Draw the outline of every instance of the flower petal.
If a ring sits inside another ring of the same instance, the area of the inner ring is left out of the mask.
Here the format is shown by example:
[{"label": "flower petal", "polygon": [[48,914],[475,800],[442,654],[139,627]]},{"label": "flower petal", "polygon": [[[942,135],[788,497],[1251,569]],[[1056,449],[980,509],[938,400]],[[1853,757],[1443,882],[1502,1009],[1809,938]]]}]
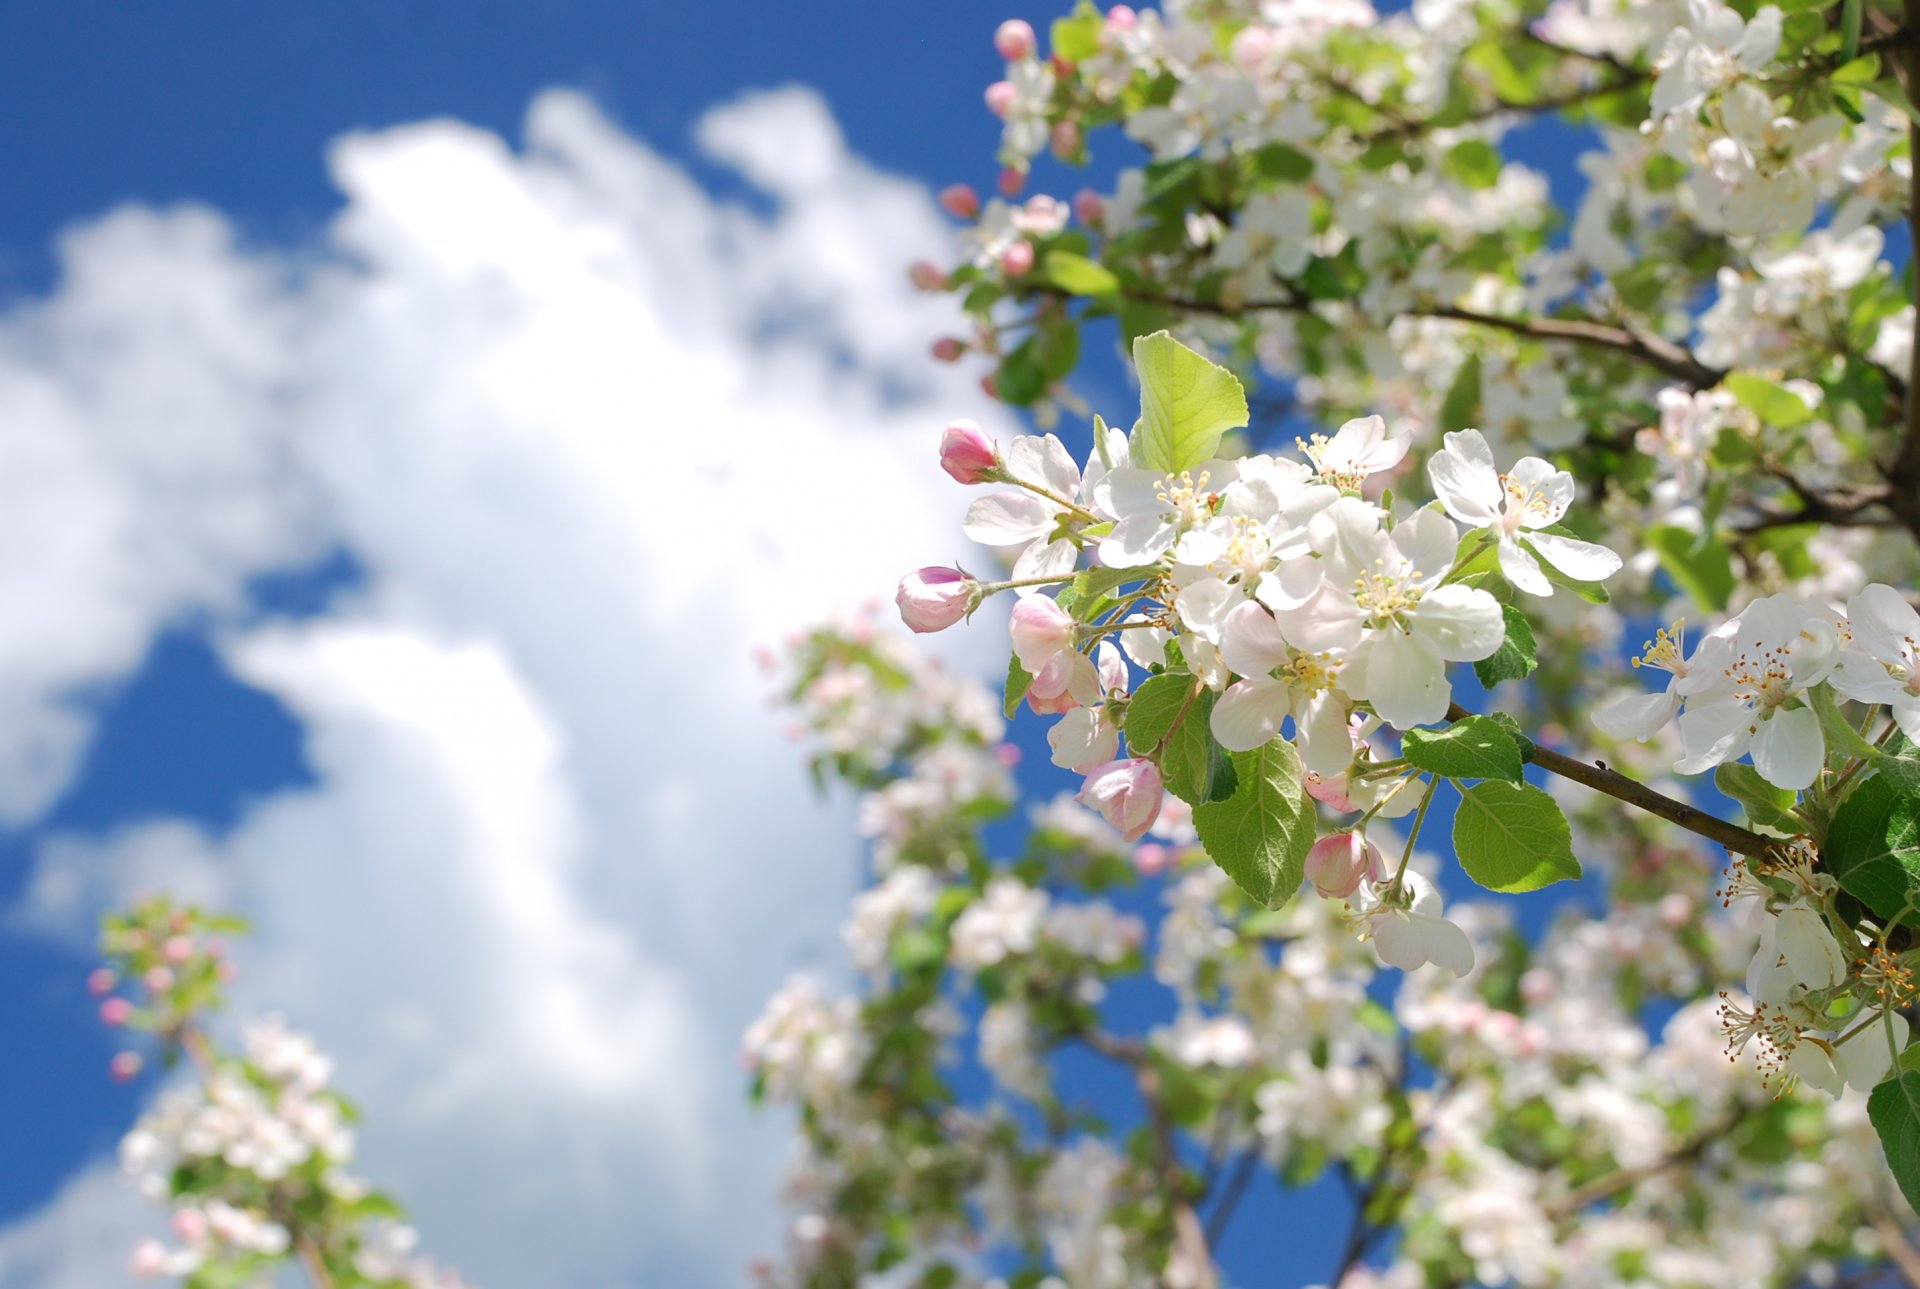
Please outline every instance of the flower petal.
[{"label": "flower petal", "polygon": [[[1231,751],[1251,751],[1264,745],[1275,737],[1291,706],[1287,684],[1263,676],[1241,680],[1229,687],[1215,704],[1210,720],[1212,732],[1223,747]],[[1139,755],[1148,749],[1133,749]]]},{"label": "flower petal", "polygon": [[1769,782],[1778,787],[1798,791],[1811,786],[1820,771],[1825,755],[1824,742],[1818,716],[1810,708],[1802,707],[1792,710],[1777,709],[1761,723],[1752,741],[1751,752],[1754,768]]},{"label": "flower petal", "polygon": [[1053,510],[1041,499],[1027,492],[994,492],[978,499],[967,510],[967,517],[960,530],[983,546],[1013,546],[1053,532]]},{"label": "flower petal", "polygon": [[1480,431],[1470,429],[1445,434],[1443,449],[1428,460],[1427,473],[1435,494],[1450,515],[1471,527],[1484,527],[1497,521],[1501,507],[1503,492],[1491,449]]},{"label": "flower petal", "polygon": [[1525,540],[1536,553],[1573,580],[1587,582],[1601,581],[1619,571],[1624,564],[1620,556],[1604,546],[1551,534],[1529,533]]}]

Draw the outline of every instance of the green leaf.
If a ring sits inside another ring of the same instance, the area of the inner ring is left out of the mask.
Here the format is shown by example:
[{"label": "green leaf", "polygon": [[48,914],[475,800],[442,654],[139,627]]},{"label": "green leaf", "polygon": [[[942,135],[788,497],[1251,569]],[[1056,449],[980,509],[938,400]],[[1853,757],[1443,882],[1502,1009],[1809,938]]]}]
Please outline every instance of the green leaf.
[{"label": "green leaf", "polygon": [[1121,285],[1119,279],[1108,269],[1085,256],[1061,250],[1049,250],[1043,258],[1043,274],[1050,282],[1073,295],[1088,296],[1108,295],[1117,292]]},{"label": "green leaf", "polygon": [[1538,667],[1536,640],[1525,614],[1513,605],[1502,605],[1506,629],[1505,640],[1492,656],[1474,663],[1475,673],[1482,685],[1489,687],[1502,681],[1524,679]]},{"label": "green leaf", "polygon": [[1916,819],[1916,799],[1902,794],[1894,782],[1877,774],[1856,787],[1834,814],[1822,851],[1823,861],[1843,889],[1856,897],[1881,918],[1892,922],[1910,911],[1920,895],[1920,819]]},{"label": "green leaf", "polygon": [[[1880,1138],[1889,1168],[1910,1205],[1920,1206],[1920,1073],[1907,1070],[1873,1088],[1868,1100],[1869,1118]],[[1863,1035],[1859,1041],[1866,1041],[1872,1035]]]},{"label": "green leaf", "polygon": [[1822,684],[1809,689],[1807,696],[1809,704],[1818,717],[1827,748],[1851,758],[1862,758],[1876,763],[1884,759],[1881,750],[1866,740],[1840,710],[1837,697],[1830,686]]},{"label": "green leaf", "polygon": [[1892,79],[1883,79],[1864,84],[1861,88],[1900,110],[1914,123],[1920,124],[1920,111],[1899,83]]},{"label": "green leaf", "polygon": [[1098,597],[1128,582],[1143,580],[1143,571],[1139,569],[1129,569],[1101,566],[1082,570],[1077,573],[1070,584],[1083,603],[1091,602],[1093,598]]},{"label": "green leaf", "polygon": [[1471,426],[1477,422],[1482,399],[1482,369],[1479,354],[1469,356],[1460,366],[1440,409],[1438,423],[1443,428]]},{"label": "green leaf", "polygon": [[1794,792],[1776,787],[1764,779],[1752,766],[1742,763],[1722,763],[1715,772],[1715,785],[1722,792],[1740,804],[1753,824],[1791,833],[1800,831],[1803,823],[1790,811],[1797,798]]},{"label": "green leaf", "polygon": [[1813,420],[1813,411],[1799,396],[1772,380],[1749,373],[1735,372],[1725,377],[1724,386],[1744,405],[1756,414],[1765,424],[1782,429],[1795,429]]},{"label": "green leaf", "polygon": [[1217,696],[1212,691],[1201,688],[1168,737],[1162,752],[1160,763],[1165,787],[1190,805],[1229,799],[1237,787],[1237,776],[1228,754],[1213,735],[1210,726],[1210,715]]},{"label": "green leaf", "polygon": [[1449,727],[1436,730],[1418,728],[1407,731],[1403,739],[1403,754],[1414,766],[1450,779],[1495,779],[1518,783],[1523,780],[1523,762],[1518,744],[1503,728],[1487,717],[1476,715],[1461,719]]},{"label": "green leaf", "polygon": [[1502,893],[1526,892],[1581,875],[1581,866],[1571,850],[1571,830],[1559,806],[1548,793],[1534,786],[1489,780],[1462,790],[1462,798],[1455,815],[1453,838],[1457,859],[1468,876],[1485,888]]},{"label": "green leaf", "polygon": [[1147,756],[1164,739],[1173,726],[1194,687],[1194,678],[1186,671],[1170,671],[1147,679],[1138,687],[1127,706],[1124,726],[1130,754],[1136,757]]},{"label": "green leaf", "polygon": [[1231,756],[1238,785],[1228,800],[1197,805],[1193,811],[1196,830],[1209,855],[1246,894],[1267,908],[1278,908],[1292,897],[1302,881],[1305,857],[1316,837],[1317,825],[1313,802],[1306,791],[1300,762],[1290,742],[1277,738],[1257,749]]},{"label": "green leaf", "polygon": [[1267,177],[1286,182],[1302,182],[1311,177],[1314,170],[1314,162],[1311,156],[1287,145],[1276,143],[1262,148],[1254,155],[1255,164],[1261,174]]},{"label": "green leaf", "polygon": [[1450,176],[1469,188],[1488,188],[1497,184],[1502,166],[1502,156],[1495,146],[1483,140],[1470,139],[1453,146],[1446,155],[1444,169]]},{"label": "green leaf", "polygon": [[1670,525],[1656,525],[1646,531],[1645,540],[1659,557],[1662,566],[1677,585],[1706,610],[1717,612],[1724,610],[1736,583],[1729,552],[1724,544],[1708,536]]},{"label": "green leaf", "polygon": [[1104,23],[1099,10],[1085,0],[1074,9],[1071,16],[1054,20],[1050,32],[1050,53],[1072,62],[1078,62],[1095,56],[1100,52]]},{"label": "green leaf", "polygon": [[1214,457],[1226,430],[1246,426],[1249,416],[1244,390],[1233,373],[1177,341],[1164,330],[1135,340],[1132,352],[1142,388],[1142,416],[1131,441],[1134,465],[1154,471],[1178,472]]},{"label": "green leaf", "polygon": [[1012,719],[1019,707],[1033,681],[1033,677],[1025,671],[1016,655],[1011,655],[1006,679],[1003,712],[1006,718]]}]

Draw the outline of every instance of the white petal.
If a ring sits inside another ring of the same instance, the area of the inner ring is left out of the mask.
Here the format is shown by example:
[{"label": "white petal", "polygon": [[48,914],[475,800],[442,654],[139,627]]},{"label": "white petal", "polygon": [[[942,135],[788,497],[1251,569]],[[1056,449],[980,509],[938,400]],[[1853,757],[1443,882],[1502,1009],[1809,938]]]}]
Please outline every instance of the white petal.
[{"label": "white petal", "polygon": [[[1011,580],[1020,581],[1036,578],[1064,576],[1069,575],[1077,564],[1079,551],[1070,541],[1062,540],[1043,542],[1037,540],[1030,543],[1016,560],[1009,575]],[[1016,596],[1025,596],[1046,590],[1044,586],[1016,587]]]},{"label": "white petal", "polygon": [[1650,738],[1669,723],[1679,709],[1678,695],[1668,692],[1624,695],[1592,713],[1591,718],[1599,729],[1612,737],[1642,741]]},{"label": "white petal", "polygon": [[1831,1054],[1822,1042],[1809,1038],[1804,1038],[1795,1044],[1785,1063],[1786,1073],[1800,1082],[1836,1097],[1844,1090],[1844,1080]]},{"label": "white petal", "polygon": [[[1222,746],[1232,751],[1251,751],[1264,745],[1275,737],[1292,706],[1288,687],[1284,682],[1263,677],[1242,680],[1230,686],[1215,704],[1210,721],[1212,732]],[[1134,749],[1136,756],[1144,753],[1139,749]]]},{"label": "white petal", "polygon": [[1219,643],[1223,659],[1231,670],[1244,677],[1264,677],[1274,668],[1287,661],[1289,652],[1279,626],[1268,612],[1258,604],[1242,601],[1227,613],[1222,624]]},{"label": "white petal", "polygon": [[1494,523],[1499,515],[1503,494],[1492,452],[1479,430],[1464,430],[1445,434],[1443,450],[1429,459],[1426,469],[1434,492],[1450,515],[1471,527],[1482,527]]},{"label": "white petal", "polygon": [[1498,601],[1486,591],[1454,584],[1437,588],[1422,598],[1413,614],[1412,625],[1415,635],[1429,643],[1441,658],[1451,661],[1477,661],[1488,657],[1499,649],[1505,638],[1505,623]]},{"label": "white petal", "polygon": [[1348,693],[1371,703],[1378,715],[1399,730],[1443,719],[1451,693],[1440,655],[1419,637],[1390,630],[1371,632],[1353,652],[1341,683]]},{"label": "white petal", "polygon": [[1310,599],[1297,609],[1276,614],[1285,638],[1297,648],[1310,653],[1351,649],[1361,641],[1364,615],[1352,595],[1324,582]]},{"label": "white petal", "polygon": [[1300,608],[1312,597],[1324,581],[1324,569],[1320,561],[1309,558],[1298,558],[1282,563],[1278,569],[1262,576],[1255,591],[1255,598],[1276,612]]},{"label": "white petal", "polygon": [[1531,554],[1515,538],[1503,534],[1499,540],[1497,550],[1500,569],[1509,582],[1519,590],[1541,597],[1551,596],[1553,589],[1552,584]]},{"label": "white petal", "polygon": [[1121,520],[1135,515],[1161,515],[1171,513],[1170,508],[1161,495],[1165,476],[1159,472],[1128,468],[1111,470],[1100,485],[1104,491],[1103,509]]},{"label": "white petal", "polygon": [[1454,524],[1436,509],[1423,508],[1397,525],[1391,536],[1391,544],[1413,567],[1422,583],[1436,583],[1451,567],[1459,546],[1459,533]]},{"label": "white petal", "polygon": [[1826,753],[1818,717],[1810,708],[1802,707],[1791,711],[1778,709],[1762,722],[1752,741],[1751,752],[1754,768],[1770,783],[1778,787],[1796,791],[1810,787],[1820,771]]},{"label": "white petal", "polygon": [[1696,773],[1739,758],[1749,746],[1756,723],[1755,714],[1749,706],[1730,697],[1716,697],[1710,702],[1690,701],[1679,717],[1679,727],[1685,753],[1673,768],[1682,773]]},{"label": "white petal", "polygon": [[1538,502],[1544,502],[1544,509],[1534,508],[1527,510],[1519,520],[1525,528],[1537,528],[1557,523],[1565,514],[1576,494],[1576,488],[1570,472],[1557,469],[1541,458],[1526,457],[1517,462],[1508,473],[1509,480],[1525,492],[1534,494]]},{"label": "white petal", "polygon": [[1174,529],[1157,514],[1136,514],[1120,520],[1098,548],[1101,562],[1113,568],[1136,568],[1154,564],[1174,544]]},{"label": "white petal", "polygon": [[1880,660],[1898,662],[1913,649],[1907,642],[1920,639],[1920,614],[1894,589],[1883,584],[1872,584],[1855,594],[1847,605],[1849,624],[1857,646],[1866,653]]},{"label": "white petal", "polygon": [[1181,535],[1174,547],[1175,561],[1184,564],[1202,566],[1211,564],[1225,556],[1232,534],[1232,527],[1226,520],[1212,520]]},{"label": "white petal", "polygon": [[1847,962],[1839,944],[1819,913],[1804,905],[1795,904],[1782,909],[1776,919],[1775,941],[1779,951],[1786,959],[1796,981],[1812,989],[1828,989],[1840,984],[1847,976]]},{"label": "white petal", "polygon": [[1007,458],[1009,471],[1014,477],[1044,486],[1062,497],[1073,498],[1080,487],[1080,472],[1064,445],[1055,435],[1048,434],[1044,436],[1020,436],[1008,447]]},{"label": "white petal", "polygon": [[1229,611],[1244,602],[1237,590],[1219,578],[1206,578],[1186,586],[1175,598],[1175,607],[1182,624],[1191,632],[1212,643],[1218,644]]},{"label": "white petal", "polygon": [[970,505],[963,524],[963,530],[969,538],[984,545],[1004,547],[1034,540],[1050,533],[1055,525],[1055,511],[1039,498],[1027,493],[1001,492],[978,498]]},{"label": "white petal", "polygon": [[1905,1048],[1909,1034],[1909,1025],[1904,1017],[1896,1013],[1886,1014],[1837,1049],[1836,1060],[1846,1085],[1860,1091],[1868,1091],[1882,1081],[1890,1071],[1899,1051]]},{"label": "white petal", "polygon": [[1619,571],[1624,564],[1620,556],[1604,546],[1556,535],[1536,532],[1528,534],[1525,540],[1535,552],[1573,580],[1585,582],[1601,581]]},{"label": "white petal", "polygon": [[1295,744],[1306,770],[1324,776],[1332,776],[1345,773],[1353,762],[1353,744],[1348,725],[1349,705],[1340,695],[1326,691],[1313,697],[1295,710]]}]

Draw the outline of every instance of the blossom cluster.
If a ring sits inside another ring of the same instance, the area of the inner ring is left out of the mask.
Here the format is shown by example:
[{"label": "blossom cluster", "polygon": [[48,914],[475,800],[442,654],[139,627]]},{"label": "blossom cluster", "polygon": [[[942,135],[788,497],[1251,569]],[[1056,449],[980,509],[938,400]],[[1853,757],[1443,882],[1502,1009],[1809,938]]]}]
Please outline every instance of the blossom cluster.
[{"label": "blossom cluster", "polygon": [[[261,1285],[277,1283],[280,1269],[291,1258],[318,1284],[350,1284],[389,1289],[462,1289],[462,1278],[412,1253],[417,1237],[394,1200],[351,1173],[354,1111],[332,1087],[333,1061],[277,1016],[243,1026],[238,1054],[222,1055],[203,1025],[221,1002],[218,986],[234,975],[223,942],[211,934],[244,931],[244,922],[154,898],[106,921],[101,943],[115,965],[96,970],[90,984],[104,993],[125,979],[137,980],[148,994],[143,1007],[117,995],[102,1005],[103,1020],[153,1030],[169,1059],[184,1053],[196,1077],[167,1089],[120,1143],[121,1168],[148,1198],[170,1206],[172,1243],[144,1239],[133,1251],[130,1269],[142,1278],[181,1278],[190,1284]],[[116,1058],[115,1075],[129,1078],[139,1068]]]},{"label": "blossom cluster", "polygon": [[[856,901],[844,934],[862,982],[855,993],[804,980],[782,989],[747,1035],[746,1056],[761,1095],[799,1108],[802,1135],[785,1196],[791,1213],[786,1250],[757,1268],[767,1286],[830,1286],[885,1272],[900,1282],[1000,1289],[1043,1282],[1092,1289],[1240,1280],[1213,1245],[1181,1230],[1223,1231],[1233,1212],[1235,1172],[1263,1171],[1290,1188],[1337,1170],[1371,1198],[1354,1219],[1394,1233],[1371,1258],[1350,1257],[1326,1284],[1815,1284],[1840,1268],[1872,1268],[1888,1257],[1887,1229],[1913,1220],[1884,1165],[1860,1095],[1808,1096],[1798,1088],[1843,1083],[1857,1047],[1864,1081],[1879,1008],[1825,1021],[1760,1062],[1727,1059],[1747,1012],[1806,1017],[1871,973],[1871,949],[1807,925],[1807,872],[1789,863],[1740,865],[1727,906],[1705,899],[1705,856],[1658,846],[1607,816],[1569,805],[1586,855],[1615,890],[1605,917],[1569,909],[1541,934],[1522,935],[1500,903],[1463,901],[1450,908],[1470,969],[1408,974],[1384,990],[1376,955],[1352,936],[1349,910],[1329,898],[1265,910],[1201,853],[1176,798],[1165,831],[1134,844],[1084,811],[1038,810],[1020,858],[994,859],[976,841],[1006,799],[967,801],[963,784],[939,816],[952,840],[925,852],[975,855],[964,871],[893,862]],[[1148,1130],[1156,1113],[1176,1125],[1172,1161],[1127,1140],[1130,1126],[1067,1082],[1090,1055],[1141,1081]],[[865,630],[836,651],[814,636],[791,659],[802,676],[824,652],[855,659],[874,642]],[[1421,851],[1405,875],[1431,891],[1437,862]],[[960,1072],[978,1063],[989,1090],[965,1097]],[[1716,994],[1747,967],[1750,994]],[[1064,909],[1082,910],[1083,934],[1062,927]],[[1165,1005],[1138,1005],[1140,988],[1164,990]],[[1749,1042],[1785,1039],[1771,1018]],[[912,753],[887,773],[912,777]]]}]

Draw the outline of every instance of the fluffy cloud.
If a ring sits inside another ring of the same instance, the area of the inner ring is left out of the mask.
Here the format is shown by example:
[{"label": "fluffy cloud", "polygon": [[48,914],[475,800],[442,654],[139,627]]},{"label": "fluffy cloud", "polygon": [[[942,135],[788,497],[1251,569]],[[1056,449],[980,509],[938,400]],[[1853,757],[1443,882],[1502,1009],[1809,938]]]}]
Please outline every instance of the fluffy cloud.
[{"label": "fluffy cloud", "polygon": [[[949,415],[996,416],[962,374],[923,357],[949,314],[904,286],[904,262],[951,251],[927,192],[853,158],[815,95],[787,89],[709,115],[700,144],[771,197],[771,213],[722,202],[569,93],[537,99],[518,153],[490,134],[442,121],[342,139],[331,160],[347,203],[319,254],[247,255],[213,215],[124,211],[71,240],[62,292],[0,331],[0,478],[31,495],[34,471],[113,518],[82,523],[50,500],[42,517],[73,547],[54,582],[0,583],[0,604],[38,625],[4,642],[0,712],[39,714],[37,743],[0,720],[0,808],[28,815],[57,790],[86,731],[72,688],[131,668],[156,626],[207,609],[235,675],[278,696],[303,723],[318,786],[262,803],[219,840],[179,820],[49,843],[17,919],[72,934],[106,901],[162,878],[223,895],[256,918],[241,1002],[280,1008],[339,1055],[342,1082],[367,1104],[366,1171],[414,1201],[431,1249],[495,1289],[563,1283],[734,1283],[744,1256],[768,1245],[780,1132],[740,1109],[737,1032],[786,969],[835,961],[833,931],[857,871],[846,817],[814,804],[750,667],[751,648],[824,613],[886,596],[901,568],[950,557],[961,495],[932,468],[933,429]],[[350,550],[366,579],[323,617],[300,625],[248,625],[244,579],[333,546]],[[58,1245],[69,1202],[0,1241],[0,1284],[40,1285],[14,1250]],[[140,429],[148,379],[169,415]],[[97,347],[71,317],[93,317],[116,338]],[[980,622],[966,639],[984,656],[1001,637]],[[68,656],[54,640],[99,641]]]}]

